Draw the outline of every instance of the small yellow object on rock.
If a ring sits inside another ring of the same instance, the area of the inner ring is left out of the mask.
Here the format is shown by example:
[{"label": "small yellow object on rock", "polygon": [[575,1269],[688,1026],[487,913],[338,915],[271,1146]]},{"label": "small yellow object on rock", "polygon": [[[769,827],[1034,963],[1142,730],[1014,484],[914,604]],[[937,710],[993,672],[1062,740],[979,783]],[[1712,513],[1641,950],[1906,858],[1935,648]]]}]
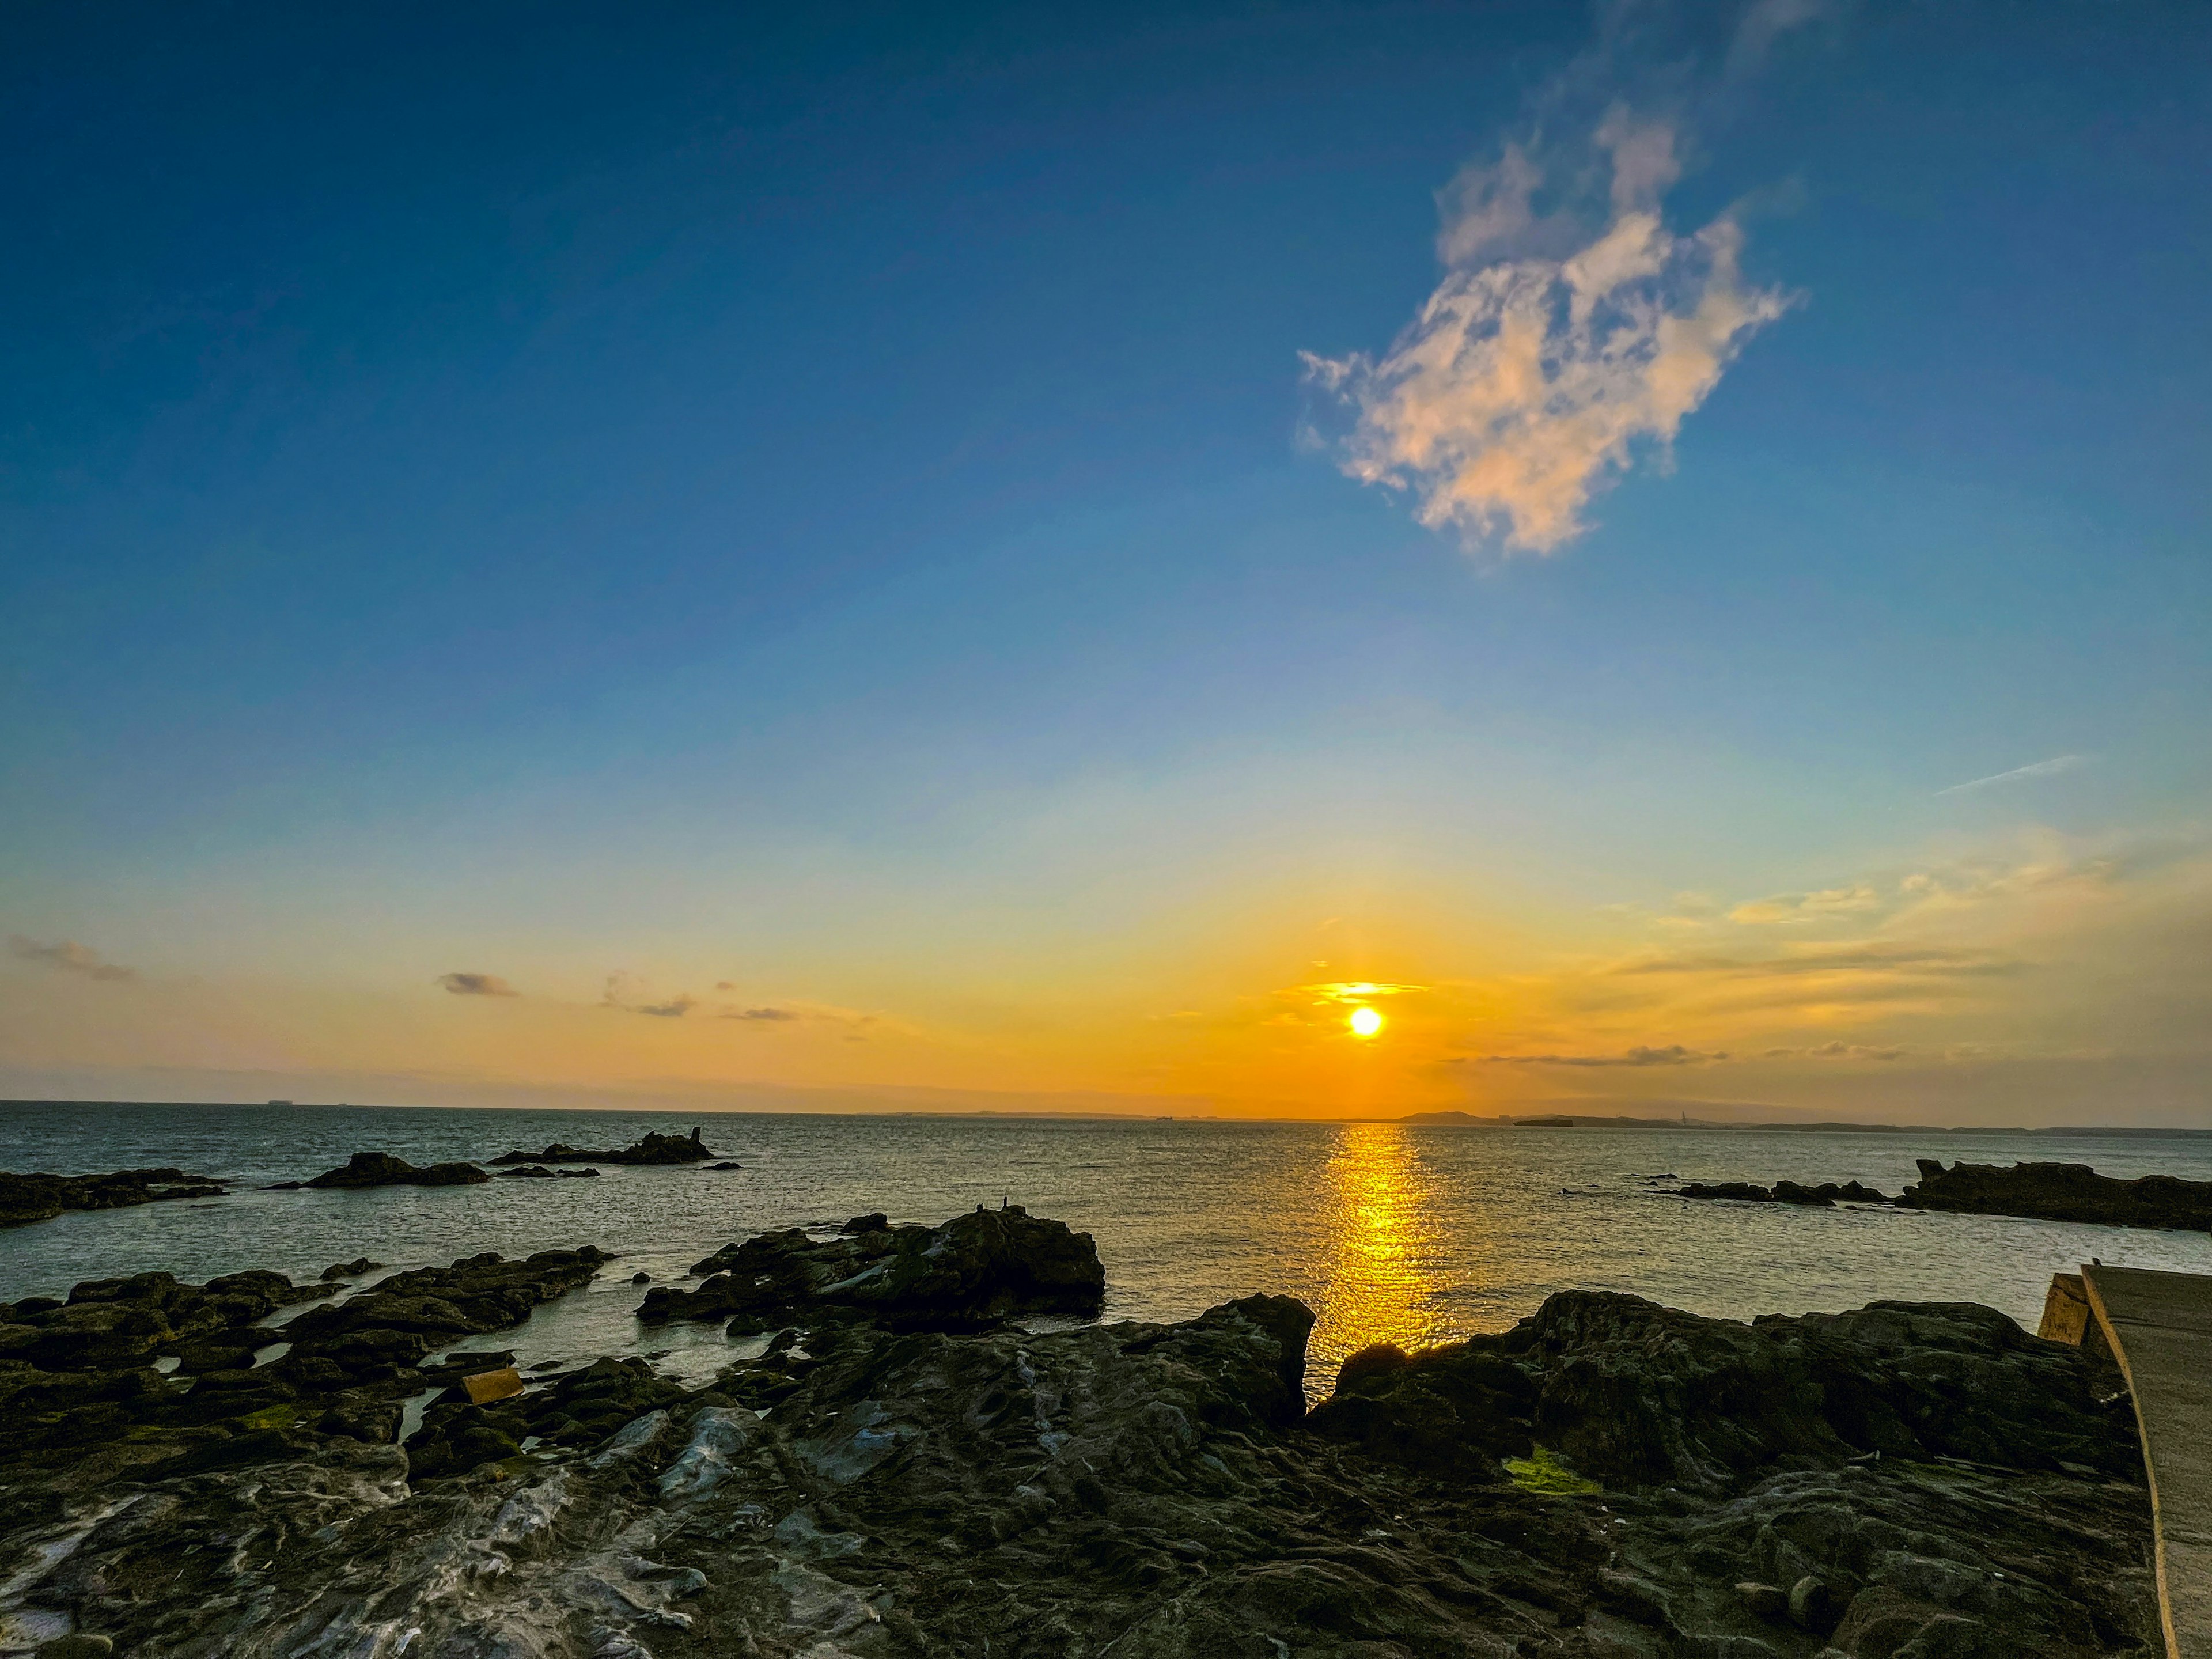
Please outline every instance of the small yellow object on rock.
[{"label": "small yellow object on rock", "polygon": [[464,1378],[463,1384],[471,1403],[481,1405],[517,1395],[524,1391],[524,1382],[518,1370],[513,1366],[471,1375]]}]

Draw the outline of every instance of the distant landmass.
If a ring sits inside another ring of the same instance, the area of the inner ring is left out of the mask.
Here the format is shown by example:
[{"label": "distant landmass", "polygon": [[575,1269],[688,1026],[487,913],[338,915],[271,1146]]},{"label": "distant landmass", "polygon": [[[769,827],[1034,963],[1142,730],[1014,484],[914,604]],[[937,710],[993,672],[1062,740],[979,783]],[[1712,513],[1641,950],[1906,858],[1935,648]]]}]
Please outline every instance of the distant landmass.
[{"label": "distant landmass", "polygon": [[1949,1134],[2038,1134],[2055,1136],[2087,1135],[2157,1138],[2212,1136],[2212,1130],[2134,1127],[2057,1126],[2039,1127],[1877,1123],[1842,1121],[1721,1121],[1686,1116],[1653,1117],[1559,1112],[1533,1112],[1483,1116],[1456,1109],[1410,1113],[1390,1121],[1417,1126],[1460,1126],[1488,1128],[1600,1128],[1698,1131]]}]

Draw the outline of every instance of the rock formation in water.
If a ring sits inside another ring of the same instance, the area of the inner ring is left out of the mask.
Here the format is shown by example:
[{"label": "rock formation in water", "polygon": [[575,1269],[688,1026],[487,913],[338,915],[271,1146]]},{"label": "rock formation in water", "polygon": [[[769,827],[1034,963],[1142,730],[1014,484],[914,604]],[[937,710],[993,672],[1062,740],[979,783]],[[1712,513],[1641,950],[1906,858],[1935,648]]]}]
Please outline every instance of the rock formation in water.
[{"label": "rock formation in water", "polygon": [[2155,1175],[2129,1180],[2098,1175],[2089,1165],[2036,1163],[2000,1167],[1959,1163],[1948,1169],[1938,1160],[1917,1159],[1920,1182],[1904,1189],[1899,1204],[1925,1209],[2169,1230],[2212,1231],[2212,1183]]},{"label": "rock formation in water", "polygon": [[695,1127],[688,1137],[651,1132],[628,1148],[618,1150],[584,1150],[556,1142],[539,1152],[511,1151],[489,1161],[493,1164],[562,1164],[604,1163],[622,1165],[677,1165],[701,1162],[713,1156],[702,1141],[700,1130]]},{"label": "rock formation in water", "polygon": [[425,1167],[416,1167],[391,1154],[374,1151],[353,1153],[347,1164],[302,1182],[279,1183],[276,1189],[359,1189],[392,1186],[446,1187],[480,1184],[492,1178],[483,1170],[465,1162],[445,1162]]},{"label": "rock formation in water", "polygon": [[[604,1359],[479,1407],[448,1387],[403,1448],[384,1419],[295,1404],[220,1418],[218,1388],[189,1419],[149,1382],[87,1433],[0,1445],[0,1562],[14,1577],[0,1618],[99,1634],[141,1659],[351,1654],[414,1659],[894,1659],[989,1655],[994,1659],[1746,1659],[2143,1656],[2159,1642],[2148,1507],[2126,1401],[2099,1399],[2078,1351],[2027,1337],[1988,1309],[1904,1304],[1739,1326],[1616,1296],[1564,1292],[1510,1333],[1413,1356],[1377,1348],[1346,1362],[1334,1399],[1302,1417],[1307,1310],[1285,1297],[1249,1297],[1180,1324],[1094,1324],[1051,1334],[897,1330],[898,1320],[804,1319],[696,1390],[634,1360]],[[386,1282],[405,1307],[368,1308],[384,1285],[294,1322],[422,1331],[515,1316],[589,1267],[580,1254],[539,1267],[484,1258]],[[364,1377],[385,1363],[369,1348],[331,1347]],[[397,1366],[386,1389],[459,1380]],[[477,1352],[455,1369],[513,1362],[507,1352]]]},{"label": "rock formation in water", "polygon": [[209,1177],[165,1167],[71,1176],[40,1173],[18,1174],[0,1171],[0,1228],[55,1218],[65,1211],[114,1209],[171,1200],[225,1196],[228,1188]]},{"label": "rock formation in water", "polygon": [[1013,1316],[1097,1314],[1103,1303],[1104,1273],[1092,1237],[1016,1206],[962,1214],[937,1227],[882,1225],[881,1215],[856,1218],[848,1226],[877,1223],[821,1241],[797,1229],[758,1236],[726,1248],[691,1267],[692,1274],[710,1275],[695,1290],[665,1285],[648,1291],[638,1316],[647,1324],[678,1320],[729,1319],[733,1331],[756,1331],[839,1317],[874,1319],[902,1329],[974,1330]]},{"label": "rock formation in water", "polygon": [[1783,1179],[1771,1188],[1745,1182],[1731,1182],[1711,1184],[1689,1183],[1672,1190],[1674,1195],[1692,1200],[1771,1202],[1809,1207],[1832,1207],[1838,1200],[1872,1204],[1888,1204],[1893,1202],[1887,1194],[1854,1181],[1839,1185],[1830,1182],[1809,1187]]}]

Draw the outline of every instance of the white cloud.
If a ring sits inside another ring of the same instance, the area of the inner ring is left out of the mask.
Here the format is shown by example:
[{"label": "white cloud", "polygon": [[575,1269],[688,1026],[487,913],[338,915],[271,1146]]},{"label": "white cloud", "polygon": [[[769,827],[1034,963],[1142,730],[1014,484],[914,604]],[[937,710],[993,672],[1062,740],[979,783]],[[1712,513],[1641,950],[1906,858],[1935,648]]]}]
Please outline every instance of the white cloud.
[{"label": "white cloud", "polygon": [[1414,320],[1378,362],[1360,352],[1334,359],[1304,353],[1309,378],[1344,401],[1355,417],[1339,458],[1344,471],[1360,481],[1412,491],[1424,524],[1455,530],[1472,545],[1501,535],[1505,546],[1548,553],[1584,530],[1587,504],[1644,449],[1668,447],[1752,334],[1787,308],[1784,295],[1746,284],[1738,264],[1743,232],[1728,213],[1686,237],[1667,229],[1659,204],[1680,172],[1673,125],[1638,120],[1617,106],[1591,136],[1610,181],[1606,208],[1594,218],[1572,204],[1540,216],[1534,202],[1549,178],[1579,178],[1588,167],[1539,166],[1522,148],[1509,145],[1496,165],[1468,169],[1443,195],[1439,248],[1446,274]]},{"label": "white cloud", "polygon": [[1944,788],[1935,792],[1938,797],[1978,790],[1983,788],[2051,776],[2074,769],[2085,763],[2085,757],[2069,753]]}]

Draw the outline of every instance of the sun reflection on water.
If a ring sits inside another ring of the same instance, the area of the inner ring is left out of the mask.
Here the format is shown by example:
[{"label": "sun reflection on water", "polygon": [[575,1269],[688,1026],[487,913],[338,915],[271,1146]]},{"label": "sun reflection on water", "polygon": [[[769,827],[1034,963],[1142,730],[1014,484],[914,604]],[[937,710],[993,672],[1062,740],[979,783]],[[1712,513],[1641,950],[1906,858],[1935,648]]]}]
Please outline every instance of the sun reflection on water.
[{"label": "sun reflection on water", "polygon": [[1431,1297],[1437,1290],[1430,1176],[1407,1129],[1390,1123],[1354,1123],[1342,1126],[1324,1172],[1327,1183],[1320,1206],[1328,1238],[1327,1279],[1310,1346],[1309,1385],[1325,1393],[1344,1357],[1372,1343],[1389,1341],[1409,1349],[1447,1340]]}]

